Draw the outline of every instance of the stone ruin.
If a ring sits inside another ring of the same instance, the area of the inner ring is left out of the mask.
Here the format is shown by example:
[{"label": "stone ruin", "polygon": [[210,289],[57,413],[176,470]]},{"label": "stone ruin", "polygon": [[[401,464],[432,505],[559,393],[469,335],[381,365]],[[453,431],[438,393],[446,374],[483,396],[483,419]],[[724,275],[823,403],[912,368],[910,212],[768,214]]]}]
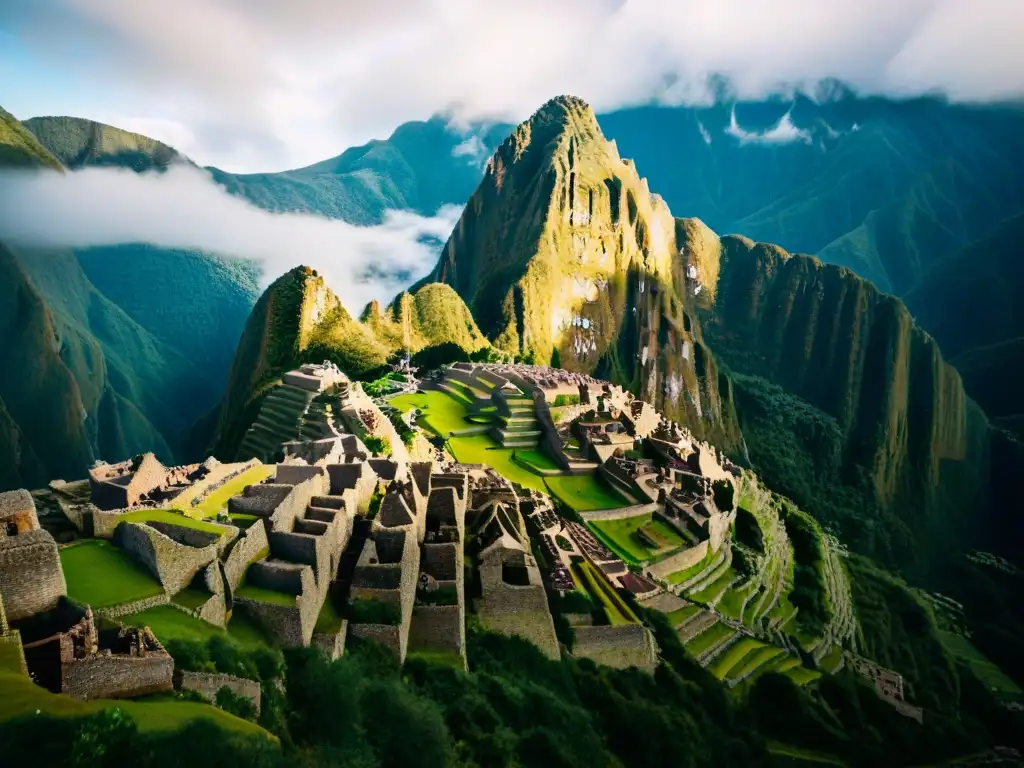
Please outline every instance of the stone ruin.
[{"label": "stone ruin", "polygon": [[91,607],[83,609],[63,600],[58,606],[23,623],[21,630],[23,645],[29,671],[36,683],[55,693],[62,693],[81,699],[133,697],[170,690],[172,686],[173,660],[148,628],[120,627],[98,630]]},{"label": "stone ruin", "polygon": [[59,557],[57,545],[50,533],[40,528],[33,499],[26,490],[0,493],[0,595],[4,601],[7,619],[13,621],[53,608],[61,597],[68,593]]}]

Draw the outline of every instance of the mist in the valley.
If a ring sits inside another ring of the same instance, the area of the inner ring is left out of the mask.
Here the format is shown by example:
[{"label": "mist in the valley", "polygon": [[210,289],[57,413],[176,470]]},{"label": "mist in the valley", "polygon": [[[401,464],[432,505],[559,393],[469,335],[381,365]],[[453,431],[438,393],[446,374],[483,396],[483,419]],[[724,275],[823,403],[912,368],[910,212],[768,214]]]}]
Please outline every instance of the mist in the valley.
[{"label": "mist in the valley", "polygon": [[0,174],[0,241],[22,246],[80,248],[128,243],[144,243],[160,247],[197,250],[258,261],[265,285],[297,264],[317,268],[350,311],[358,314],[369,299],[386,301],[431,270],[462,209],[447,205],[431,218],[404,211],[388,211],[380,225],[360,226],[305,213],[271,213],[225,191],[203,170],[181,165],[160,173],[138,173],[122,169],[92,168],[62,174],[49,171],[7,171]]}]

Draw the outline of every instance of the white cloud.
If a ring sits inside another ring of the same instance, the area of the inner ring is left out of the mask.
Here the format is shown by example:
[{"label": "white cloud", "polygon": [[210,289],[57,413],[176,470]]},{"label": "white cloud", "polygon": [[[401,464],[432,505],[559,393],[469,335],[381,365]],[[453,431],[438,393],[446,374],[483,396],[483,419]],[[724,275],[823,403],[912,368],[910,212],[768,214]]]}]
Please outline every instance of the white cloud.
[{"label": "white cloud", "polygon": [[452,149],[452,157],[467,157],[469,165],[481,165],[487,158],[490,153],[479,135],[471,135]]},{"label": "white cloud", "polygon": [[710,145],[712,142],[712,138],[709,132],[705,126],[698,120],[697,124],[702,138],[707,145]]},{"label": "white cloud", "polygon": [[433,218],[396,210],[387,213],[381,225],[364,227],[307,214],[268,212],[226,192],[204,171],[187,166],[174,166],[164,174],[138,174],[123,169],[92,168],[70,173],[8,171],[0,174],[0,241],[39,247],[84,247],[139,242],[162,247],[194,249],[257,260],[268,282],[300,263],[318,269],[351,312],[358,314],[371,298],[386,301],[434,267],[440,250],[462,211],[456,206],[446,206]]},{"label": "white cloud", "polygon": [[[266,170],[307,164],[337,153],[341,148],[386,134],[398,123],[444,111],[459,120],[520,120],[553,95],[572,92],[603,110],[653,101],[698,102],[708,98],[708,76],[726,75],[738,96],[758,96],[836,77],[865,92],[903,94],[942,90],[955,99],[984,100],[1024,96],[1024,3],[1011,0],[630,0],[391,0],[377,4],[354,0],[297,0],[290,2],[227,0],[35,0],[4,5],[1,19],[42,62],[63,67],[78,96],[94,88],[97,114],[119,113],[188,127],[195,139],[182,149],[200,161],[235,170]],[[174,140],[169,129],[156,137]]]},{"label": "white cloud", "polygon": [[767,131],[760,133],[747,131],[738,125],[735,107],[732,109],[730,120],[730,125],[725,129],[725,133],[739,139],[741,144],[752,143],[775,144],[783,144],[795,141],[811,142],[812,138],[809,132],[799,129],[792,121],[791,114],[787,111],[780,119],[777,124]]}]

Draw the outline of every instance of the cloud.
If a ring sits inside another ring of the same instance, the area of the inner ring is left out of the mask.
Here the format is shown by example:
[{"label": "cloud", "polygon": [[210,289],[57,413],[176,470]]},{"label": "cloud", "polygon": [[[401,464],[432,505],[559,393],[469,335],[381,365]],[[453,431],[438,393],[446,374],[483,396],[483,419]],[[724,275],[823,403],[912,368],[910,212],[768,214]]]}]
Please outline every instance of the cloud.
[{"label": "cloud", "polygon": [[453,148],[451,153],[453,157],[466,157],[469,164],[475,166],[481,166],[490,154],[489,150],[479,135],[471,135]]},{"label": "cloud", "polygon": [[[755,97],[836,77],[862,92],[903,95],[941,90],[956,100],[1010,99],[1024,95],[1024,3],[1007,0],[605,0],[397,0],[374,4],[356,0],[308,0],[285,3],[262,0],[34,0],[30,3],[0,0],[0,33],[6,26],[35,59],[17,70],[30,79],[36,67],[60,68],[71,101],[92,93],[93,117],[162,121],[167,131],[155,137],[192,136],[181,150],[200,161],[235,170],[271,170],[302,165],[336,154],[341,148],[389,133],[398,123],[442,112],[460,120],[521,120],[554,94],[573,92],[601,110],[650,102],[691,103],[708,100],[712,75],[724,75],[737,96]],[[24,87],[21,102],[60,112],[60,97]]]},{"label": "cloud", "polygon": [[407,212],[389,211],[380,225],[364,227],[307,214],[267,212],[223,190],[205,171],[188,166],[175,166],[164,173],[137,174],[123,169],[93,168],[68,173],[7,171],[0,174],[0,239],[17,245],[40,247],[84,247],[140,242],[168,248],[193,249],[251,259],[261,264],[267,282],[301,263],[318,269],[351,312],[358,314],[371,298],[386,301],[431,270],[461,211],[457,206],[447,206],[430,218]]},{"label": "cloud", "polygon": [[730,120],[730,125],[725,129],[725,133],[739,139],[741,144],[752,143],[775,144],[783,144],[795,141],[811,142],[812,138],[809,132],[799,129],[792,121],[790,112],[786,112],[774,127],[762,133],[750,132],[745,130],[738,125],[735,107],[732,109]]}]

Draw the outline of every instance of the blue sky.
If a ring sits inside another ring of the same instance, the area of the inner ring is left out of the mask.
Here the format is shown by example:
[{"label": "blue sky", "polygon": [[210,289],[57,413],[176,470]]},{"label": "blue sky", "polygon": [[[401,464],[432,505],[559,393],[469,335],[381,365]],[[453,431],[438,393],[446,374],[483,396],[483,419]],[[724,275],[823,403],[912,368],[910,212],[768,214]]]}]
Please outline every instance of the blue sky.
[{"label": "blue sky", "polygon": [[385,137],[401,122],[443,112],[460,121],[522,119],[552,95],[574,92],[602,110],[654,101],[686,103],[708,99],[707,77],[724,73],[741,95],[756,96],[833,76],[864,92],[901,95],[940,90],[959,100],[984,101],[1024,96],[1024,2],[1017,0],[622,0],[390,0],[385,3],[341,0],[0,0],[0,105],[21,118],[42,114],[70,114],[104,121],[169,142],[199,162],[237,171],[277,170],[315,162],[374,137]]}]

